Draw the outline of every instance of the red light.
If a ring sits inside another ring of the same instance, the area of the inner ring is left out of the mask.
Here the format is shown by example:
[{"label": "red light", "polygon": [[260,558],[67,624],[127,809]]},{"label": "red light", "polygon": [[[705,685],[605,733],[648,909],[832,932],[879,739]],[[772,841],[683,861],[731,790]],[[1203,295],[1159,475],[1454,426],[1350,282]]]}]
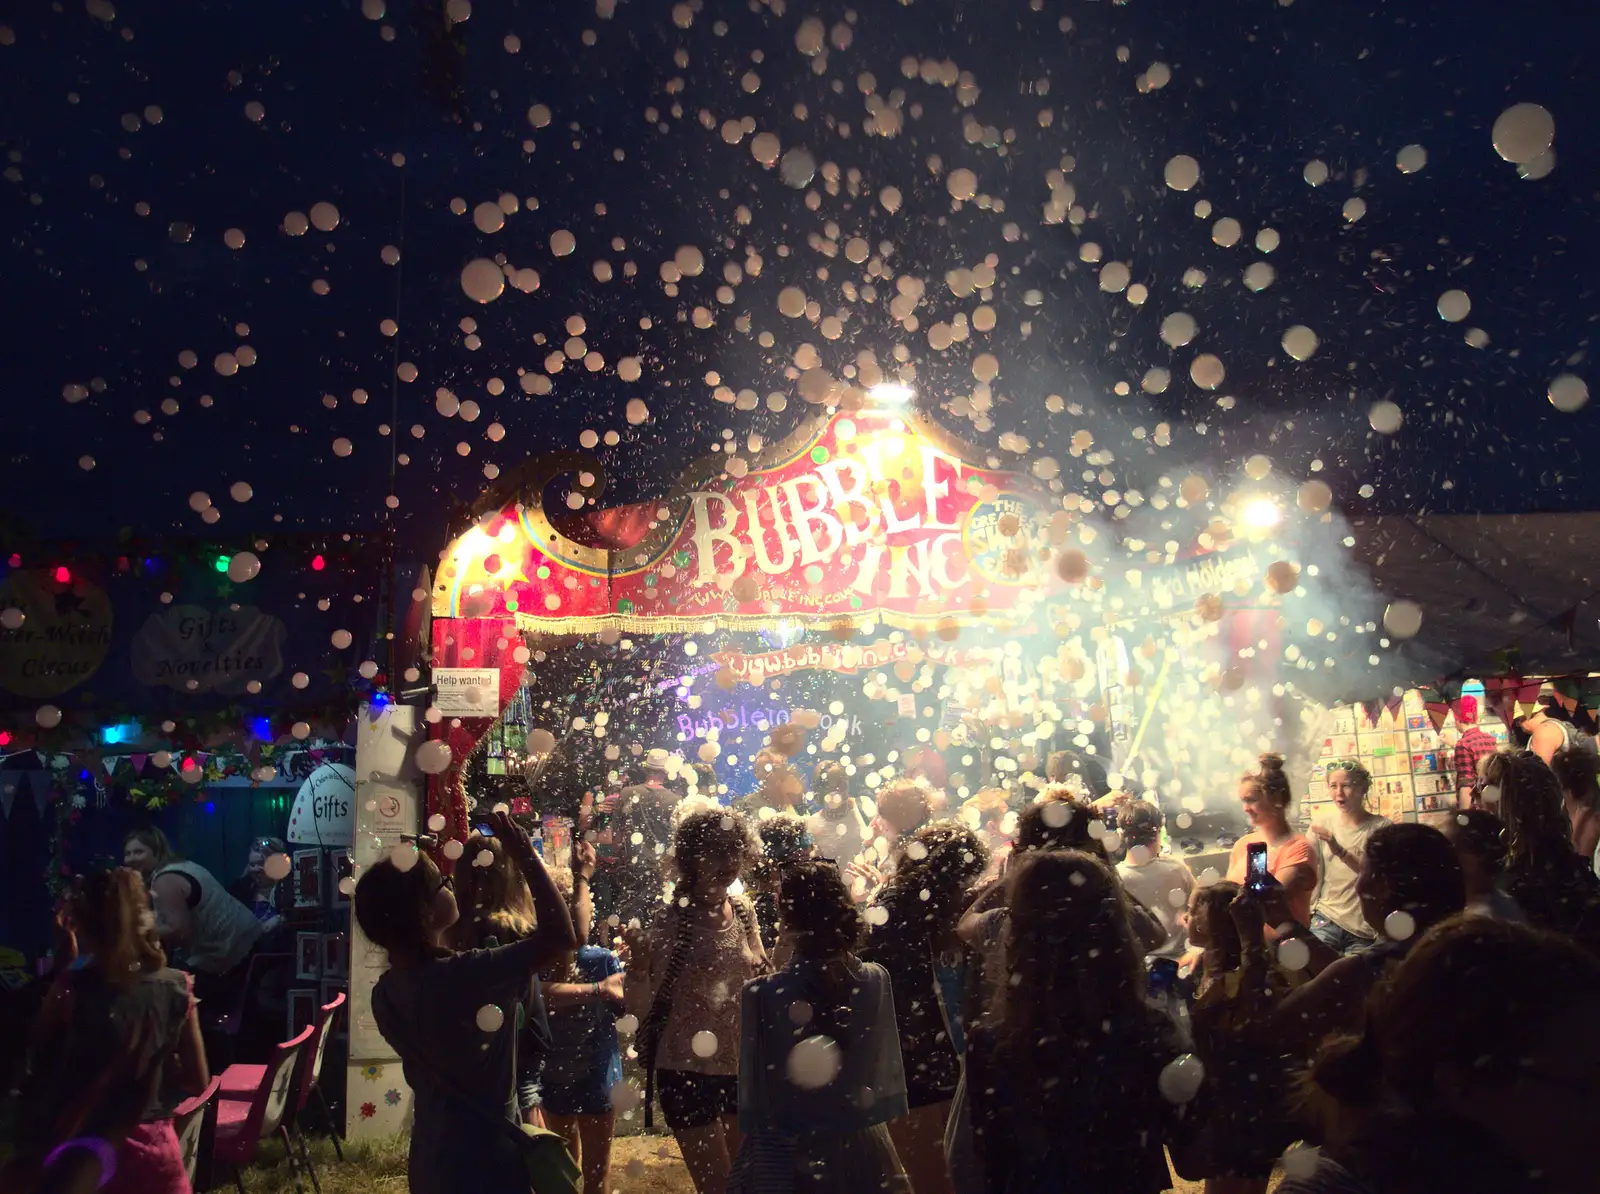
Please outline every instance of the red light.
[{"label": "red light", "polygon": [[17,568],[22,566],[22,557],[18,553],[13,553],[9,558],[8,563],[10,567]]},{"label": "red light", "polygon": [[2,747],[10,745],[12,738],[11,734],[7,731],[0,731],[0,747]]},{"label": "red light", "polygon": [[311,566],[314,571],[320,571],[324,570],[326,566],[326,562],[322,554],[317,554],[311,562]]},{"label": "red light", "polygon": [[57,584],[67,584],[71,582],[71,574],[68,568],[64,566],[58,566],[54,572],[54,578]]}]

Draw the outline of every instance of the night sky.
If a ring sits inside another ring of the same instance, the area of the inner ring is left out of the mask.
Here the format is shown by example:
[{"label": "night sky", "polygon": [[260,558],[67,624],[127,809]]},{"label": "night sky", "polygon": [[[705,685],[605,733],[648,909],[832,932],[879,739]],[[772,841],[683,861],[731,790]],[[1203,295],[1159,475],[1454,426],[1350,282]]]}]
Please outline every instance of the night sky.
[{"label": "night sky", "polygon": [[[0,512],[45,537],[207,531],[190,497],[204,492],[222,514],[215,533],[395,527],[404,550],[424,559],[444,544],[447,516],[486,487],[485,472],[611,429],[609,501],[664,494],[672,475],[722,435],[783,434],[805,409],[784,369],[802,340],[819,346],[829,368],[903,342],[918,370],[918,404],[990,451],[1007,431],[1031,441],[1013,460],[1065,455],[1073,431],[1091,428],[1120,487],[1148,489],[1195,466],[1223,473],[1257,450],[1294,478],[1320,460],[1346,513],[1593,509],[1599,484],[1581,464],[1597,430],[1593,411],[1557,413],[1544,395],[1557,374],[1591,375],[1599,182],[1592,85],[1600,18],[1578,5],[1247,3],[868,3],[846,7],[618,0],[610,17],[591,5],[479,1],[453,26],[440,4],[307,4],[63,1],[0,13],[1,274],[6,279],[0,355],[8,424]],[[892,241],[891,272],[926,279],[920,331],[897,328],[887,309],[896,283],[880,280],[875,303],[839,297],[865,268],[817,250],[818,239]],[[719,130],[740,117],[844,171],[860,170],[859,195],[792,188]],[[1556,169],[1532,182],[1496,154],[1490,129],[1504,108],[1527,100],[1554,115]],[[979,301],[953,298],[943,276],[997,254],[996,329],[938,354],[926,328]],[[539,289],[479,304],[462,292],[462,266],[495,253],[540,275]],[[1001,360],[987,428],[943,407],[974,384],[968,366],[981,345]],[[1082,245],[1092,241],[1150,289],[1143,307],[1100,289]],[[847,315],[837,342],[777,310],[786,284]],[[543,396],[518,385],[568,340],[574,315],[602,369],[569,358]],[[1066,156],[1084,224],[1043,223],[1047,173]],[[898,137],[866,136],[862,72],[905,114]],[[902,75],[906,55],[971,72],[978,95]],[[739,411],[714,399],[711,370],[731,389],[788,395],[787,410]],[[707,268],[668,296],[659,271],[681,244],[701,248]],[[850,45],[807,57],[796,37],[808,16],[850,33]],[[952,205],[945,175],[961,165],[1004,202]],[[1186,194],[1163,185],[1163,165],[1177,153],[1200,161],[1201,183]],[[1227,381],[1208,393],[1187,378],[1195,350],[1222,357]],[[1181,351],[1161,343],[1162,318],[1192,313],[1202,335]],[[479,232],[472,210],[505,194],[519,201],[498,233]],[[338,226],[289,236],[285,225],[320,202],[338,207]],[[1315,357],[1291,361],[1278,342],[1297,323],[1321,338]],[[1405,412],[1398,435],[1375,435],[1366,414],[1385,398]],[[1452,287],[1471,295],[1467,320],[1444,323],[1434,305]],[[482,407],[474,423],[438,413],[438,389]],[[1255,260],[1276,268],[1272,287],[1251,295],[1239,276]],[[1243,224],[1239,246],[1213,244],[1211,224],[1227,215]],[[1171,68],[1166,87],[1141,95],[1135,80],[1156,61]],[[1408,143],[1426,148],[1426,169],[1404,175],[1394,161]],[[213,362],[244,344],[257,361],[225,377]],[[1158,365],[1173,372],[1165,393],[1141,393],[1139,380]],[[728,304],[716,300],[725,261],[744,268]],[[646,400],[651,421],[630,427],[623,404]],[[1262,227],[1282,235],[1270,256],[1250,247]],[[620,381],[618,359],[641,357],[643,379]],[[1315,189],[1301,175],[1314,158],[1331,174]],[[551,235],[573,233],[577,251],[556,257]],[[885,185],[904,193],[894,214],[876,199]],[[1354,224],[1340,216],[1352,196],[1368,205]]]}]

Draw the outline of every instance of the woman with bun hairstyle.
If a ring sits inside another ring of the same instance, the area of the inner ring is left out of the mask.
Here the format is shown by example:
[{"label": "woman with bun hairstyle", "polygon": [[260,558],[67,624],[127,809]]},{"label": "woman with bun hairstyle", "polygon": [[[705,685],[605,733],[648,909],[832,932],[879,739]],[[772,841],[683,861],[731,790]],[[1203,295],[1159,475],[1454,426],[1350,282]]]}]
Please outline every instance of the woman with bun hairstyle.
[{"label": "woman with bun hairstyle", "polygon": [[779,973],[747,983],[742,994],[739,1058],[739,1119],[745,1137],[728,1184],[731,1194],[822,1194],[909,1190],[885,1125],[907,1111],[906,1089],[889,974],[882,966],[861,961],[854,955],[865,925],[838,867],[824,860],[799,860],[784,869],[777,899],[784,938],[793,944],[793,957]]},{"label": "woman with bun hairstyle", "polygon": [[1488,917],[1457,917],[1427,935],[1369,1002],[1361,1034],[1326,1042],[1307,1081],[1307,1102],[1323,1143],[1314,1172],[1285,1180],[1278,1194],[1552,1194],[1596,1189],[1592,1134],[1600,1116],[1600,1037],[1592,1029],[1600,1014],[1600,961],[1563,938]]},{"label": "woman with bun hairstyle", "polygon": [[[1292,918],[1301,925],[1310,926],[1312,898],[1319,883],[1315,851],[1307,838],[1291,829],[1288,815],[1293,799],[1281,754],[1260,755],[1258,771],[1241,776],[1237,793],[1251,830],[1236,842],[1231,850],[1226,879],[1242,885],[1246,882],[1249,845],[1264,842],[1267,847],[1267,869],[1284,891]],[[1274,935],[1270,925],[1267,934]]]}]

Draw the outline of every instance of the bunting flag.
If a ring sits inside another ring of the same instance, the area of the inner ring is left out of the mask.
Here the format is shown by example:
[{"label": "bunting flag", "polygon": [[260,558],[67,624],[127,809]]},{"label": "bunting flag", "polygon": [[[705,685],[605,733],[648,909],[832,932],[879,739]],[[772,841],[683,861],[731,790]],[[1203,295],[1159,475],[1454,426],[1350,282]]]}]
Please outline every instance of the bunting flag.
[{"label": "bunting flag", "polygon": [[1373,727],[1377,727],[1385,703],[1381,700],[1365,700],[1358,703],[1369,725]]},{"label": "bunting flag", "polygon": [[1425,708],[1430,721],[1435,732],[1441,731],[1451,711],[1451,707],[1449,703],[1441,701],[1425,701]]}]

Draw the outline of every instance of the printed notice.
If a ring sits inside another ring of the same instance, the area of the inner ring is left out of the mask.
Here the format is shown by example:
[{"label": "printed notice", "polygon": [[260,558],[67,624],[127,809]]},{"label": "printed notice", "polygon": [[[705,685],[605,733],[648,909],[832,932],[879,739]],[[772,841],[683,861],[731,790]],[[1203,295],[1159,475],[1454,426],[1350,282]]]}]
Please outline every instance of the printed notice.
[{"label": "printed notice", "polygon": [[435,668],[433,674],[435,693],[435,705],[442,715],[448,717],[496,717],[499,712],[499,690],[500,672],[494,668]]}]

